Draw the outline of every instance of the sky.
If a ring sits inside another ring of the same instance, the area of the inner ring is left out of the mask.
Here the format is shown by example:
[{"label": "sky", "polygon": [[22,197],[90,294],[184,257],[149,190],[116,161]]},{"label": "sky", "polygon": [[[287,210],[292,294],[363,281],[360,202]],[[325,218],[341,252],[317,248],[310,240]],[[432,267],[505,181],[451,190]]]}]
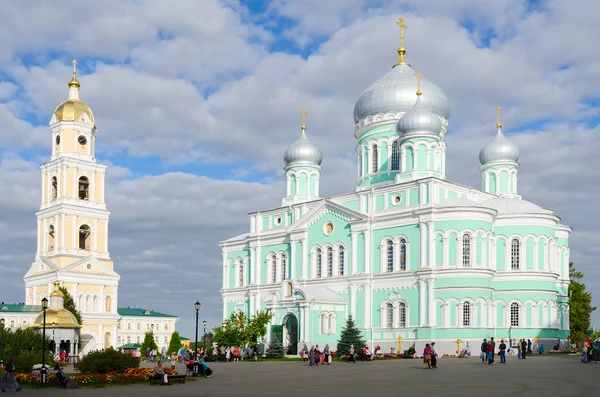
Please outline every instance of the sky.
[{"label": "sky", "polygon": [[[496,105],[503,106],[503,131],[521,149],[519,191],[523,198],[555,211],[574,230],[570,238],[571,257],[600,306],[599,220],[600,110],[600,3],[583,0],[524,1],[520,0],[428,0],[283,0],[119,1],[87,2],[63,0],[58,8],[48,1],[3,1],[0,22],[0,227],[0,302],[24,302],[24,276],[35,256],[36,232],[35,212],[40,205],[40,164],[48,162],[52,148],[48,123],[55,107],[66,98],[74,57],[79,63],[80,96],[93,110],[97,125],[96,158],[108,165],[106,201],[111,213],[109,249],[120,277],[119,306],[145,307],[181,317],[177,328],[186,337],[194,336],[196,299],[201,302],[200,321],[206,320],[208,329],[221,324],[222,258],[218,242],[249,230],[248,212],[279,206],[285,191],[283,163],[284,148],[300,136],[300,108],[308,109],[307,135],[324,153],[320,193],[325,197],[354,190],[356,178],[353,107],[360,94],[396,62],[399,30],[394,21],[404,16],[406,60],[445,92],[451,101],[447,154],[447,179],[480,188],[478,152],[495,135]],[[600,328],[600,310],[592,317]]]}]

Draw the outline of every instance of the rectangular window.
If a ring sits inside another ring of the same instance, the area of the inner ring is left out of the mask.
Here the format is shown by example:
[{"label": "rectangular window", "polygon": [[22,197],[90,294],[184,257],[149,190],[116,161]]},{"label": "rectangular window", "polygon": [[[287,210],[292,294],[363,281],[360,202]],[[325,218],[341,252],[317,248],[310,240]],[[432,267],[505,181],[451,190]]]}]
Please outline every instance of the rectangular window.
[{"label": "rectangular window", "polygon": [[513,239],[511,243],[511,269],[514,270],[518,270],[520,267],[520,244],[519,240],[515,239]]},{"label": "rectangular window", "polygon": [[168,331],[169,328],[168,323],[165,323],[164,328],[165,331]]},{"label": "rectangular window", "polygon": [[131,323],[127,323],[127,329],[130,330],[131,330]]},{"label": "rectangular window", "polygon": [[406,305],[403,303],[401,303],[399,309],[399,326],[402,328],[406,328]]},{"label": "rectangular window", "polygon": [[137,326],[137,330],[141,330],[141,325],[138,321]]},{"label": "rectangular window", "polygon": [[463,236],[463,266],[466,267],[470,267],[471,265],[471,237],[468,233]]},{"label": "rectangular window", "polygon": [[463,326],[465,327],[469,327],[470,325],[470,303],[466,302],[463,305]]}]

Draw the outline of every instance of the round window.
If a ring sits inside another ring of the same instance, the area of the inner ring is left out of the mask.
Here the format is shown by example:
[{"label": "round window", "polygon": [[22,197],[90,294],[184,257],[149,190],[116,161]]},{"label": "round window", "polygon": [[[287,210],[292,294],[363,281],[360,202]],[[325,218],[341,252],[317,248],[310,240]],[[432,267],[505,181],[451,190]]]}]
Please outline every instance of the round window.
[{"label": "round window", "polygon": [[282,218],[278,216],[278,217],[275,218],[274,223],[276,225],[280,225],[282,222]]},{"label": "round window", "polygon": [[87,141],[86,137],[82,135],[81,134],[78,138],[78,140],[79,144],[83,146],[86,145]]},{"label": "round window", "polygon": [[87,264],[87,266],[86,266],[88,270],[91,270],[92,268],[92,264]]},{"label": "round window", "polygon": [[60,143],[60,137],[58,134],[55,139],[56,146],[57,145],[61,144]]},{"label": "round window", "polygon": [[394,195],[392,198],[392,203],[395,205],[400,204],[401,200],[401,196],[399,195]]},{"label": "round window", "polygon": [[323,233],[328,236],[332,234],[334,230],[334,224],[331,222],[327,222],[323,227]]}]

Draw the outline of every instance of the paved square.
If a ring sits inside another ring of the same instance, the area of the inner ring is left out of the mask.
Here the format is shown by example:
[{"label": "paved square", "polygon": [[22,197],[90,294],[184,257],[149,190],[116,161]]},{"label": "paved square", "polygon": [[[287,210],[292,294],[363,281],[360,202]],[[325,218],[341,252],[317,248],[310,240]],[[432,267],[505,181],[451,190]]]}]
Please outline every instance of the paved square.
[{"label": "paved square", "polygon": [[[508,363],[488,365],[475,358],[463,359],[448,358],[438,360],[439,369],[423,370],[421,360],[391,360],[352,364],[335,362],[328,366],[310,367],[300,362],[248,362],[211,364],[215,374],[209,379],[168,386],[149,386],[144,385],[111,387],[100,389],[89,389],[67,390],[52,389],[42,392],[48,396],[63,396],[67,393],[74,396],[129,396],[141,393],[146,396],[199,396],[355,396],[420,395],[424,393],[434,396],[565,396],[572,397],[597,395],[600,364],[582,364],[576,356],[531,357],[526,360],[508,359]],[[28,388],[24,394],[39,393]]]}]

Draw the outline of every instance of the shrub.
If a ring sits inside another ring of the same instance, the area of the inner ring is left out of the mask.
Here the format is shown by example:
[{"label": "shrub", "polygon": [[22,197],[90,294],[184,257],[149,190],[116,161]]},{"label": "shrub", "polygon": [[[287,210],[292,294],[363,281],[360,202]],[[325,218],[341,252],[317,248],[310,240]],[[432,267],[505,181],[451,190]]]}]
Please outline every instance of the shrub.
[{"label": "shrub", "polygon": [[139,362],[137,358],[132,356],[129,354],[119,352],[111,348],[104,351],[90,353],[81,360],[78,367],[82,374],[104,374],[115,371],[118,372],[131,368],[139,368]]},{"label": "shrub", "polygon": [[274,336],[266,352],[266,357],[269,358],[283,358],[284,356],[284,349],[281,343],[282,342],[279,342],[278,338]]},{"label": "shrub", "polygon": [[[41,364],[42,360],[41,352],[33,352],[23,351],[14,359],[15,369],[16,373],[31,373],[34,365]],[[47,352],[45,359],[46,368],[50,369],[54,367],[55,363],[51,353]]]}]

